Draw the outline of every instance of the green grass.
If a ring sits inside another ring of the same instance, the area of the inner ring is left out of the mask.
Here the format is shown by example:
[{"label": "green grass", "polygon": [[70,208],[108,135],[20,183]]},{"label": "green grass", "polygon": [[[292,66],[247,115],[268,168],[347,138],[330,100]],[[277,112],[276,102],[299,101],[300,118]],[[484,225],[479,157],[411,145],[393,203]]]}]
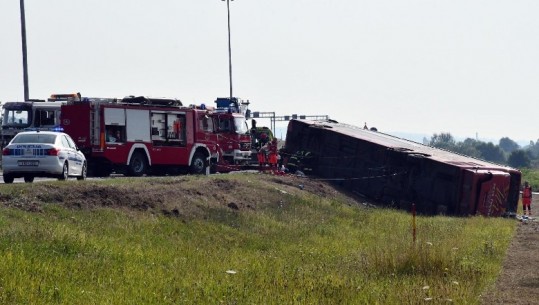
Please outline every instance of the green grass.
[{"label": "green grass", "polygon": [[417,243],[412,243],[412,217],[405,212],[383,209],[366,209],[308,195],[296,197],[289,198],[283,205],[268,205],[255,210],[209,209],[203,217],[188,221],[146,212],[101,208],[89,210],[68,209],[53,203],[47,204],[41,212],[26,212],[12,208],[0,208],[0,304],[420,304],[430,297],[436,304],[450,300],[458,304],[478,304],[479,296],[496,278],[509,242],[515,231],[515,220],[475,217],[469,218],[417,217]]},{"label": "green grass", "polygon": [[522,184],[524,184],[524,181],[528,181],[534,190],[534,191],[538,191],[539,189],[539,169],[521,169],[522,175]]}]

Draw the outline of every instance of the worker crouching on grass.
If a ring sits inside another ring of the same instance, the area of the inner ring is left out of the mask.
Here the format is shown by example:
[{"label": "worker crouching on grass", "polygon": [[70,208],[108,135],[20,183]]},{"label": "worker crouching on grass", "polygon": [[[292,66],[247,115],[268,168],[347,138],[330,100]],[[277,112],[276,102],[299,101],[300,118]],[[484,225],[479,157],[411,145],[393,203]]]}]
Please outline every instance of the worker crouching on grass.
[{"label": "worker crouching on grass", "polygon": [[531,210],[532,192],[532,188],[527,181],[525,181],[522,193],[522,197],[523,213],[524,216],[531,216]]}]

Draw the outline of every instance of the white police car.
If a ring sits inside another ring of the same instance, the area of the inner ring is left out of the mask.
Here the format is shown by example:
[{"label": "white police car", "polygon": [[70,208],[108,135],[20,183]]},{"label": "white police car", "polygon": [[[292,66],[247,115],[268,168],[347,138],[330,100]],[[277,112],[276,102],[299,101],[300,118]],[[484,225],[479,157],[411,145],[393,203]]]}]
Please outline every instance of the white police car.
[{"label": "white police car", "polygon": [[2,155],[3,179],[5,183],[12,183],[15,178],[23,177],[25,182],[33,182],[34,177],[52,177],[64,180],[71,176],[75,176],[79,180],[85,180],[87,172],[87,165],[85,157],[78,149],[74,142],[69,135],[61,132],[47,131],[27,131],[18,133],[3,150]]}]

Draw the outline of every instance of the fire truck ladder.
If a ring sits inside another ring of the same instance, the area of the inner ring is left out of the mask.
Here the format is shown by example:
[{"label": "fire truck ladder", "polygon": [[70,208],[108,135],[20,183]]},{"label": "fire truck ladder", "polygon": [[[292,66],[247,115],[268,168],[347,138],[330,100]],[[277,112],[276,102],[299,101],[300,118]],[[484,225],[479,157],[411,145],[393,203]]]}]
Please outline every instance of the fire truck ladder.
[{"label": "fire truck ladder", "polygon": [[99,108],[100,108],[98,103],[95,103],[95,104],[91,106],[90,117],[90,133],[92,145],[99,146],[100,144],[100,123],[99,125],[100,119]]}]

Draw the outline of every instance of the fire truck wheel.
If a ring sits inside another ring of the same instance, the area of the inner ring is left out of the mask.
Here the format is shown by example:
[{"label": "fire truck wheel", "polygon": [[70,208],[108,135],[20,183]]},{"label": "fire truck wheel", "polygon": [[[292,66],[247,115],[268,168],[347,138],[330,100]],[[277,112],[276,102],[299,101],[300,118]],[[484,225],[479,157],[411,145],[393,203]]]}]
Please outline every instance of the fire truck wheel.
[{"label": "fire truck wheel", "polygon": [[142,153],[138,152],[137,152],[132,155],[128,168],[128,171],[130,176],[142,176],[147,170],[147,162],[145,157]]},{"label": "fire truck wheel", "polygon": [[68,174],[69,174],[68,170],[69,170],[67,162],[65,162],[63,168],[62,172],[58,178],[60,180],[67,180],[68,178]]},{"label": "fire truck wheel", "polygon": [[203,154],[199,153],[195,153],[193,157],[190,169],[191,174],[197,174],[195,175],[204,174],[205,172],[206,167],[205,164],[205,159],[206,159]]},{"label": "fire truck wheel", "polygon": [[87,176],[87,167],[86,163],[84,163],[81,171],[81,175],[79,176],[77,176],[77,180],[85,180]]},{"label": "fire truck wheel", "polygon": [[8,174],[4,174],[3,177],[4,183],[5,183],[9,184],[14,182],[14,177]]}]

